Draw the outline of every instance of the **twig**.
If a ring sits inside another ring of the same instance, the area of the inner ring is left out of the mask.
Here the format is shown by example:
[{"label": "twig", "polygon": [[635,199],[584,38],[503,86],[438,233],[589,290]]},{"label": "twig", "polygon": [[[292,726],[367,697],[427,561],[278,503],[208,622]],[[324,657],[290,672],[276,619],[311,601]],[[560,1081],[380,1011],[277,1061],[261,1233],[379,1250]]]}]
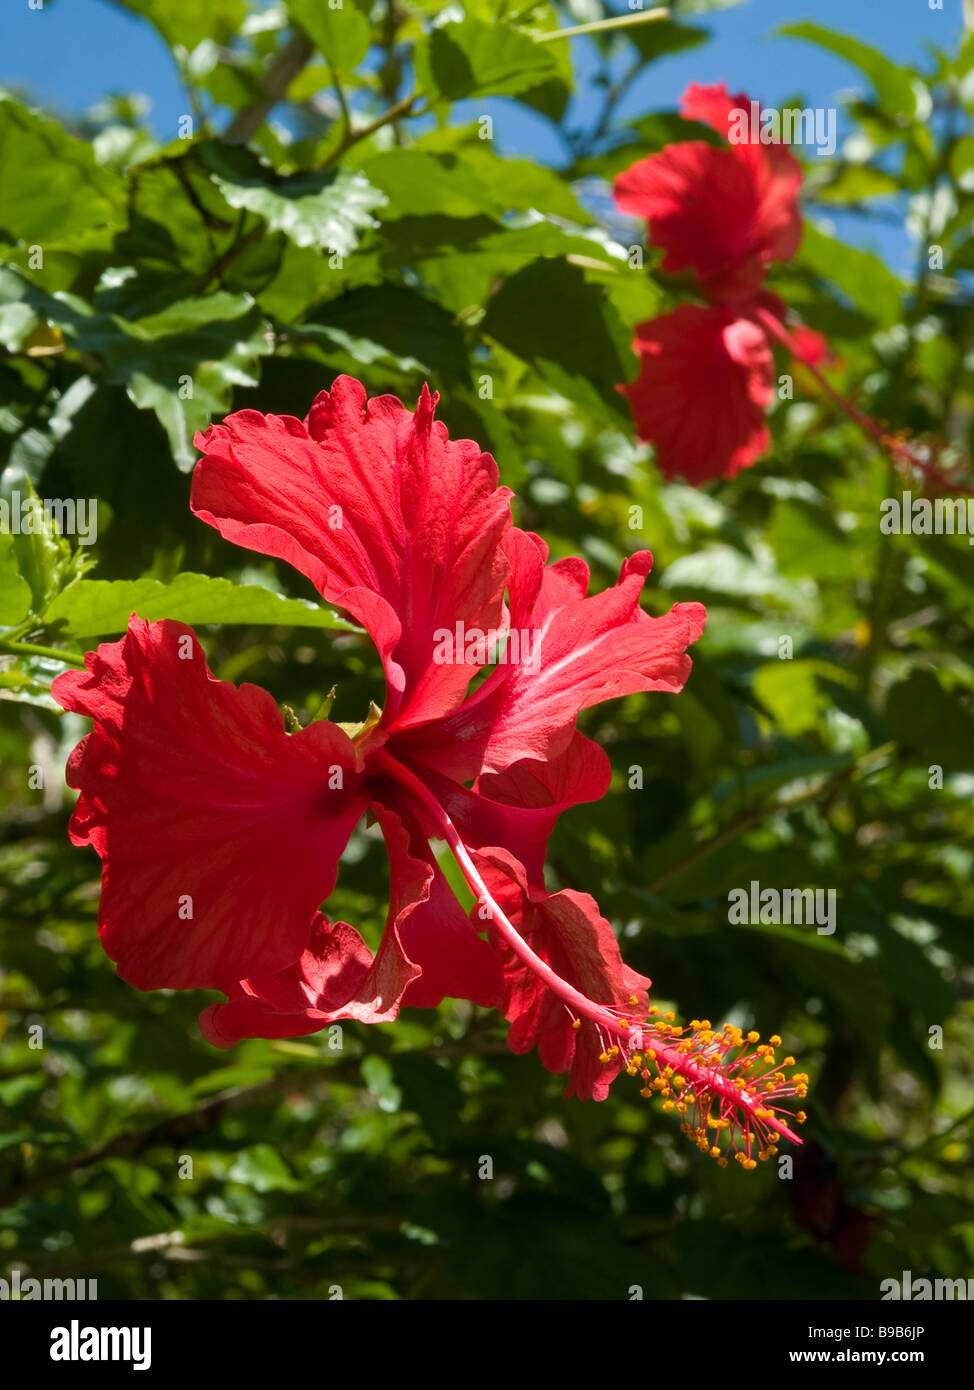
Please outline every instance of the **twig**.
[{"label": "twig", "polygon": [[321,169],[326,168],[343,154],[348,148],[369,136],[379,129],[403,116],[411,114],[424,114],[412,112],[412,108],[419,99],[419,92],[414,92],[397,102],[365,125],[347,131],[337,146],[316,168]]},{"label": "twig", "polygon": [[620,16],[562,29],[532,34],[534,42],[542,43],[631,27],[637,24],[669,19],[671,10],[667,7],[659,7],[645,12],[634,12],[630,15]]},{"label": "twig", "polygon": [[0,639],[0,648],[18,654],[57,660],[69,665],[84,668],[86,660],[82,654],[39,645],[6,639]]},{"label": "twig", "polygon": [[291,39],[276,57],[270,67],[263,83],[264,95],[260,100],[236,113],[223,133],[222,139],[227,143],[235,145],[244,144],[254,136],[273,108],[284,96],[290,84],[306,65],[315,51],[314,46],[304,33],[296,29]]}]

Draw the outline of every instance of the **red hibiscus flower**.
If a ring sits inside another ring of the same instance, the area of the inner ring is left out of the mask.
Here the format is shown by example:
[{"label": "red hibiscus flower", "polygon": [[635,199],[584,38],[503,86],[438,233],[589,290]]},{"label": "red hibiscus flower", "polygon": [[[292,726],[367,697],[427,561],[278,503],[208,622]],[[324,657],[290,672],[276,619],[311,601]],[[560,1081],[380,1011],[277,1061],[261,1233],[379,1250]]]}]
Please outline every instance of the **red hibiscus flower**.
[{"label": "red hibiscus flower", "polygon": [[[60,676],[54,692],[65,707],[91,717],[95,727],[70,757],[67,780],[81,791],[71,831],[75,844],[93,846],[103,861],[99,936],[123,979],[140,988],[215,988],[227,997],[201,1014],[203,1033],[216,1045],[313,1033],[337,1019],[392,1020],[403,1005],[431,1006],[453,996],[503,1011],[515,1053],[536,1048],[547,1069],[569,1073],[567,1093],[601,1100],[620,1069],[642,1077],[643,1089],[683,1115],[685,1132],[722,1162],[732,1150],[748,1168],[792,1132],[776,1108],[784,1096],[804,1094],[805,1076],[784,1077],[770,1043],[757,1050],[737,1029],[677,1028],[648,1004],[649,980],[625,967],[611,927],[587,893],[546,890],[543,869],[547,840],[563,809],[602,797],[611,781],[607,755],[575,728],[579,711],[609,698],[641,691],[680,691],[691,671],[686,649],[702,632],[706,613],[699,603],[676,604],[664,617],[651,618],[638,604],[652,556],[643,551],[627,559],[615,587],[589,596],[587,567],[578,558],[548,564],[544,541],[513,526],[494,460],[471,441],[450,439],[425,388],[413,414],[392,396],[368,399],[360,382],[340,377],[303,420],[241,411],[199,436],[191,505],[196,514],[239,545],[287,560],[371,634],[386,672],[385,707],[352,732],[324,719],[289,734],[268,692],[215,680],[192,630],[177,622],[131,619],[125,638],[87,655],[87,669]],[[321,914],[352,828],[370,809],[384,836],[392,874],[386,930],[374,957],[353,926]],[[454,898],[429,841],[445,841],[478,902],[469,915]],[[501,645],[500,657],[472,694],[467,687]]]},{"label": "red hibiscus flower", "polygon": [[700,140],[676,144],[636,163],[616,180],[613,192],[620,211],[648,219],[650,244],[664,251],[662,270],[669,274],[689,272],[706,306],[686,305],[637,327],[634,348],[641,362],[638,378],[622,388],[632,408],[638,436],[655,444],[658,467],[668,479],[681,476],[696,486],[718,477],[733,477],[767,451],[770,441],[765,415],[773,394],[773,342],[780,343],[808,369],[828,396],[883,448],[906,464],[920,465],[919,456],[836,392],[818,368],[830,356],[824,338],[803,325],[785,327],[786,305],[761,287],[773,263],[791,260],[799,247],[801,228],[798,200],[802,170],[784,146],[746,138],[755,127],[751,102],[745,94],[729,95],[725,85],[692,86],[683,94],[681,115],[707,123],[729,143],[718,148]]}]

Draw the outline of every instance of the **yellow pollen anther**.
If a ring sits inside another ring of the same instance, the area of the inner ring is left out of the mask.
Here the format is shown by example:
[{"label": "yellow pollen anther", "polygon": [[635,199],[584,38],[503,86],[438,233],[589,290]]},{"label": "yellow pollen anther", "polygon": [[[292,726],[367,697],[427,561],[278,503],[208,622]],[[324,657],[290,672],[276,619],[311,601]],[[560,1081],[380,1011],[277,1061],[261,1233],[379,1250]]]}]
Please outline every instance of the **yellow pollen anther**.
[{"label": "yellow pollen anther", "polygon": [[760,1041],[760,1034],[753,1030],[747,1033],[747,1041],[752,1044]]},{"label": "yellow pollen anther", "polygon": [[776,1047],[781,1045],[782,1040],[780,1036],[776,1035],[772,1035],[769,1039],[769,1042],[772,1047]]},{"label": "yellow pollen anther", "polygon": [[577,1031],[581,1026],[581,1018],[575,1018],[572,1022],[572,1028]]}]

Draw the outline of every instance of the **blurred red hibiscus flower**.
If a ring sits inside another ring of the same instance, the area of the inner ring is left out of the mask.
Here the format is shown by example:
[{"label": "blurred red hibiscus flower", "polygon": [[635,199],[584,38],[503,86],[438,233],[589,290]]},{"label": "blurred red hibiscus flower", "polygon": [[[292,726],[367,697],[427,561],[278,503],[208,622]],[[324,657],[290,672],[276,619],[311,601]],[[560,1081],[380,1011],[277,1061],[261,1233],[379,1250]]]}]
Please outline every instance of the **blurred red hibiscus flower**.
[{"label": "blurred red hibiscus flower", "polygon": [[[884,449],[902,462],[923,467],[925,460],[839,394],[818,369],[831,358],[825,339],[803,324],[786,325],[786,304],[762,286],[773,263],[793,259],[802,237],[798,198],[802,179],[800,165],[783,145],[755,140],[751,100],[744,94],[729,95],[725,85],[690,85],[681,100],[681,115],[710,125],[727,143],[718,147],[702,141],[679,142],[635,163],[615,180],[613,194],[620,211],[647,219],[649,244],[663,251],[662,270],[669,274],[689,273],[705,305],[687,304],[637,326],[633,346],[641,365],[636,381],[620,387],[629,400],[638,436],[654,444],[659,468],[668,479],[680,477],[697,486],[719,477],[732,477],[766,452],[771,441],[765,414],[773,396],[773,344],[776,340],[806,367],[829,397]],[[742,112],[749,117],[745,140]]]},{"label": "blurred red hibiscus flower", "polygon": [[[567,1093],[601,1100],[622,1068],[682,1116],[685,1133],[723,1164],[730,1151],[748,1168],[772,1152],[778,1135],[795,1138],[776,1108],[782,1097],[804,1095],[805,1075],[784,1076],[770,1044],[698,1021],[683,1029],[648,1004],[649,980],[624,965],[614,933],[589,894],[546,889],[543,869],[548,838],[563,809],[602,798],[611,782],[608,756],[575,727],[581,709],[638,691],[681,691],[692,666],[686,651],[704,629],[705,609],[687,602],[654,619],[638,603],[653,558],[645,550],[626,559],[616,586],[589,596],[589,568],[578,558],[548,564],[544,541],[514,526],[495,462],[471,440],[451,440],[425,387],[414,413],[390,395],[368,400],[360,382],[342,377],[316,398],[305,421],[242,410],[200,435],[191,504],[195,514],[237,545],[288,561],[372,636],[386,673],[386,703],[356,728],[321,719],[288,733],[270,693],[214,679],[193,631],[179,622],[132,619],[122,641],[102,645],[54,686],[61,704],[95,721],[69,761],[68,779],[80,792],[71,839],[94,847],[103,861],[99,935],[124,980],[139,988],[216,989],[227,997],[201,1014],[202,1032],[216,1045],[313,1033],[336,1020],[391,1021],[403,1005],[433,1006],[451,996],[503,1011],[515,1053],[536,1048],[549,1071],[569,1073]],[[384,936],[374,956],[353,926],[323,916],[349,834],[368,810],[381,828],[390,861],[390,902]],[[430,841],[446,842],[477,902],[468,914],[451,891]]]}]

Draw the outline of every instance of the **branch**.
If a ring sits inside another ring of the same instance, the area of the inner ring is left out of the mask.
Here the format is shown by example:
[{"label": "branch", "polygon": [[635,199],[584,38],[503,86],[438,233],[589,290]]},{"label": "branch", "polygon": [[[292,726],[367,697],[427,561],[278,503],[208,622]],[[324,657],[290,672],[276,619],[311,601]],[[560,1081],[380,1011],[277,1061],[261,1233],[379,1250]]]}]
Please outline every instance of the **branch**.
[{"label": "branch", "polygon": [[223,133],[222,138],[225,142],[234,145],[245,144],[255,135],[273,108],[284,96],[288,87],[309,61],[315,50],[310,40],[297,29],[288,43],[275,58],[268,71],[263,86],[265,95],[257,102],[236,113]]},{"label": "branch", "polygon": [[419,92],[414,92],[399,101],[366,124],[356,129],[348,128],[339,143],[316,168],[321,169],[326,168],[343,154],[348,148],[369,136],[379,129],[409,114],[425,114],[425,112],[414,113],[412,109],[419,98]]},{"label": "branch", "polygon": [[85,665],[85,659],[82,654],[44,646],[7,639],[0,639],[0,649],[21,655],[34,656],[45,659],[54,660],[83,669]]},{"label": "branch", "polygon": [[667,7],[658,7],[644,12],[633,12],[632,14],[608,18],[567,28],[532,34],[533,40],[538,43],[545,43],[580,36],[628,28],[638,24],[669,19],[671,10]]}]

